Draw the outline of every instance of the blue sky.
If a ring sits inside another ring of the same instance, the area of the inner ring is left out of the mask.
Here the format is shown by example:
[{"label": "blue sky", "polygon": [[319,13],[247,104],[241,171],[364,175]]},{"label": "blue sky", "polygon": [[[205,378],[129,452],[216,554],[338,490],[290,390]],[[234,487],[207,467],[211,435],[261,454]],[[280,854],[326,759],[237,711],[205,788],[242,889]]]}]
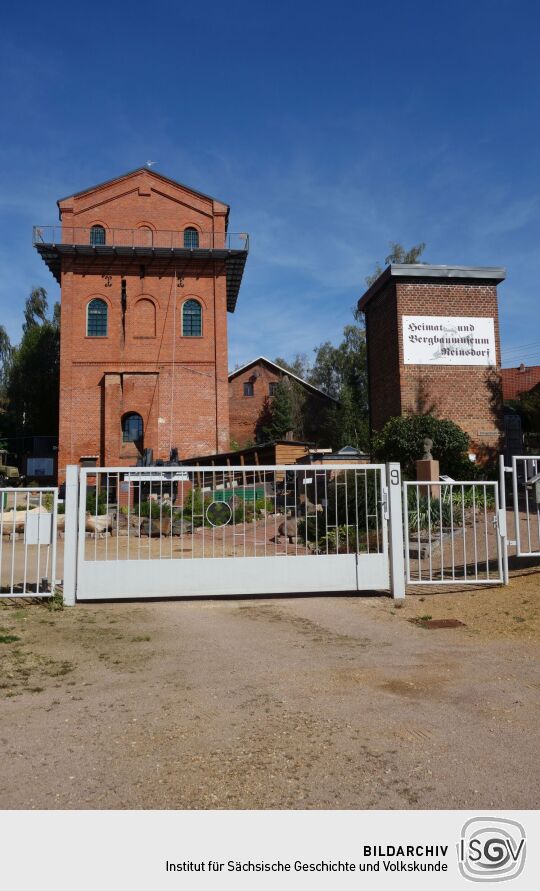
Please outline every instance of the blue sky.
[{"label": "blue sky", "polygon": [[540,55],[537,48],[540,8],[537,3],[501,0],[437,2],[255,2],[206,0],[190,9],[175,0],[101,4],[54,2],[32,2],[3,9],[0,49],[2,84],[0,124],[0,319],[15,342],[19,338],[23,303],[32,285],[44,285],[54,301],[59,288],[31,246],[31,226],[57,221],[56,199],[155,159],[158,170],[231,204],[230,230],[250,232],[251,250],[236,312],[230,319],[230,367],[262,353],[271,356],[308,352],[325,339],[337,342],[373,266],[387,255],[389,241],[426,242],[427,262],[507,266],[508,279],[499,289],[504,364],[540,363],[540,191],[538,187],[540,156]]}]

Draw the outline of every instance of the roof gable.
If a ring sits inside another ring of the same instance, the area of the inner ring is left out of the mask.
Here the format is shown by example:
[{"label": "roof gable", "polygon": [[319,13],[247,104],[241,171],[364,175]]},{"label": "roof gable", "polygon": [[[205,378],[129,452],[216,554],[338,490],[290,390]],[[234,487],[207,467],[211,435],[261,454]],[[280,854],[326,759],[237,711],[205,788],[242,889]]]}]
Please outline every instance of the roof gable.
[{"label": "roof gable", "polygon": [[228,377],[229,381],[233,380],[237,376],[252,367],[259,364],[263,363],[272,369],[282,374],[295,380],[305,388],[327,399],[337,403],[340,401],[331,396],[298,376],[292,372],[263,356],[260,356],[230,373]]},{"label": "roof gable", "polygon": [[140,178],[141,174],[163,184],[167,184],[180,189],[185,192],[189,192],[193,195],[221,205],[228,211],[230,206],[220,200],[155,171],[151,168],[143,166],[87,188],[59,199],[57,202],[58,206],[63,203],[77,198],[81,198],[88,194],[107,189],[130,179]]}]

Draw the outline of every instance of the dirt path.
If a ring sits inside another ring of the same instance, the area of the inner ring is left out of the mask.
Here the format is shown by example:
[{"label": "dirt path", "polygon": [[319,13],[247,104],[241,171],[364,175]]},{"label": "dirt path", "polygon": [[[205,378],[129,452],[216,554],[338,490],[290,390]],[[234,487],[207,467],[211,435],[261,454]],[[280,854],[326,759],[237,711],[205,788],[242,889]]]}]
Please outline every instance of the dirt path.
[{"label": "dirt path", "polygon": [[[383,597],[322,597],[273,600],[94,604],[57,612],[35,605],[0,609],[2,673],[0,695],[0,808],[536,808],[540,800],[537,749],[540,679],[538,655],[538,599],[540,574],[536,571],[509,590],[408,597],[402,608]],[[460,617],[467,626],[449,630],[427,631],[408,620],[423,615]],[[494,626],[486,616],[500,615]]]}]

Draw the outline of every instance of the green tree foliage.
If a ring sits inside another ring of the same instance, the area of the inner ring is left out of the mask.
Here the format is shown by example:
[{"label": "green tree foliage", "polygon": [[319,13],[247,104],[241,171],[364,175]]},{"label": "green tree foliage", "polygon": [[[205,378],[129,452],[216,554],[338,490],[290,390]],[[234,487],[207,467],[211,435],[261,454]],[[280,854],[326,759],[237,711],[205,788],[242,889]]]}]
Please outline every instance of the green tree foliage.
[{"label": "green tree foliage", "polygon": [[531,390],[520,394],[519,400],[513,401],[512,406],[516,408],[522,419],[524,431],[530,433],[540,433],[540,386],[536,386]]},{"label": "green tree foliage", "polygon": [[23,335],[32,328],[47,322],[47,314],[48,308],[47,293],[45,289],[41,287],[34,287],[31,292],[25,303],[23,330]]},{"label": "green tree foliage", "polygon": [[7,387],[13,352],[9,337],[3,325],[0,325],[0,411],[5,410],[7,401]]},{"label": "green tree foliage", "polygon": [[413,246],[407,250],[400,243],[394,242],[390,242],[390,252],[384,260],[384,267],[377,263],[374,273],[366,277],[366,283],[369,287],[381,274],[388,265],[393,263],[404,264],[413,264],[418,262],[426,246],[423,242]]},{"label": "green tree foliage", "polygon": [[368,448],[368,409],[367,358],[365,328],[361,325],[346,325],[343,331],[343,340],[336,346],[328,341],[320,345],[315,352],[315,362],[310,379],[311,383],[339,401],[339,405],[328,410],[326,420],[327,439],[320,445],[329,444],[335,448],[351,445],[361,449]]},{"label": "green tree foliage", "polygon": [[25,304],[22,341],[13,349],[6,387],[8,410],[14,431],[27,434],[55,434],[58,429],[59,388],[59,355],[60,347],[59,308],[54,307],[52,320],[48,316],[47,292],[42,288],[34,288]]},{"label": "green tree foliage", "polygon": [[433,441],[432,455],[440,462],[440,471],[456,478],[466,479],[474,474],[474,467],[469,461],[467,456],[469,441],[467,434],[452,421],[439,419],[432,415],[422,415],[418,414],[391,418],[384,426],[382,430],[374,436],[373,446],[376,457],[381,461],[399,461],[405,474],[410,478],[415,478],[415,461],[423,457],[423,439],[428,438]]},{"label": "green tree foliage", "polygon": [[261,412],[257,426],[258,438],[262,441],[272,441],[284,439],[289,431],[293,429],[292,403],[289,383],[281,380],[276,386],[272,400],[266,399]]}]

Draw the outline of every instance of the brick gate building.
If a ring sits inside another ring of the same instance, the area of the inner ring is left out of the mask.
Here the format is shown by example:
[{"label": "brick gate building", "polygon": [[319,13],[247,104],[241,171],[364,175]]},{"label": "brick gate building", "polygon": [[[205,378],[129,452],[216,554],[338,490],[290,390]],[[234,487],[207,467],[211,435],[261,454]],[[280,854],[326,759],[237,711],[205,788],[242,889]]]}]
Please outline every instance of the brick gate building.
[{"label": "brick gate building", "polygon": [[249,245],[247,236],[228,234],[228,205],[144,167],[58,201],[60,227],[34,227],[34,244],[61,287],[61,324],[59,478],[64,479],[66,464],[95,459],[100,465],[134,465],[145,447],[153,449],[154,459],[169,459],[170,448],[177,448],[180,456],[222,451],[229,447],[227,311],[234,312]]}]

